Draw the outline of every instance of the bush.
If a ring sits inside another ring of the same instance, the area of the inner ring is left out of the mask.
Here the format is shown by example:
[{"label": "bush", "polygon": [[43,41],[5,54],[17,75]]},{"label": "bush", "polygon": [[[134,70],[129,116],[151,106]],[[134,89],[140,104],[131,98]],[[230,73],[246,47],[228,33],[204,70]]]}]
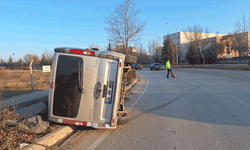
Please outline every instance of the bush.
[{"label": "bush", "polygon": [[127,81],[129,84],[133,82],[136,78],[136,70],[132,69],[128,72],[127,79]]}]

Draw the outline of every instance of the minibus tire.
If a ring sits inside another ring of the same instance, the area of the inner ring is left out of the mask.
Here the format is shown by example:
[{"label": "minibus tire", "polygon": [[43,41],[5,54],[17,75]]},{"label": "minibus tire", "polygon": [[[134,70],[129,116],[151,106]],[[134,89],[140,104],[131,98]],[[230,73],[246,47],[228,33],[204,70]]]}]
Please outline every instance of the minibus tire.
[{"label": "minibus tire", "polygon": [[125,59],[125,61],[123,62],[128,63],[135,64],[137,61],[137,56],[134,56],[126,54]]},{"label": "minibus tire", "polygon": [[119,116],[118,119],[117,124],[124,124],[128,123],[130,117],[125,113],[123,116]]}]

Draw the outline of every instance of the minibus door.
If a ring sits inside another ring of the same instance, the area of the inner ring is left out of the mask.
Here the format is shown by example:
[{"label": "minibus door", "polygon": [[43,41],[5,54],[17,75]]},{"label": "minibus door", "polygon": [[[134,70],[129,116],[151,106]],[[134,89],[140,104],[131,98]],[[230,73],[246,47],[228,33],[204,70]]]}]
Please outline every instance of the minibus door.
[{"label": "minibus door", "polygon": [[79,107],[81,98],[83,92],[83,59],[80,57],[64,55],[59,55],[58,58],[56,71],[55,82],[54,94],[53,101],[53,115],[58,116],[73,118],[76,118],[78,114]]},{"label": "minibus door", "polygon": [[116,91],[116,83],[118,67],[118,62],[117,60],[107,59],[100,59],[100,64],[99,68],[98,77],[97,81],[100,81],[102,87],[102,91],[103,91],[99,99],[103,102],[102,103],[100,110],[102,110],[100,118],[101,120],[105,120],[105,123],[110,123],[111,121],[113,108],[115,97],[115,92],[119,92],[120,91]]}]

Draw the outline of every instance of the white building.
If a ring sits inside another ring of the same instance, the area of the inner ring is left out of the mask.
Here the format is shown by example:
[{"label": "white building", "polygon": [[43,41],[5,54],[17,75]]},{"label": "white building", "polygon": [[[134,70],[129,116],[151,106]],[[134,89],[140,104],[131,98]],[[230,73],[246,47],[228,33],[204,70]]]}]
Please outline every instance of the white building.
[{"label": "white building", "polygon": [[[179,47],[181,52],[178,54],[179,60],[179,62],[185,62],[185,58],[188,50],[188,45],[190,42],[190,38],[192,38],[194,33],[195,32],[179,32],[171,34],[170,34],[163,36],[163,40],[165,41],[168,37],[169,36],[173,41],[175,45],[177,42],[178,47]],[[202,33],[202,39],[214,37],[227,35],[225,34],[208,33]]]}]

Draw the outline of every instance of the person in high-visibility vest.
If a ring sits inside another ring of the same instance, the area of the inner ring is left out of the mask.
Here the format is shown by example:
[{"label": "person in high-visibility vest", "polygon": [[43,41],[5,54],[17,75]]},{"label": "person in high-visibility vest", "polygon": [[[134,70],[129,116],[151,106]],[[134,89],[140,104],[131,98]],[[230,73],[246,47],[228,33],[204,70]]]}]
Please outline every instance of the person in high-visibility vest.
[{"label": "person in high-visibility vest", "polygon": [[171,66],[169,60],[166,62],[167,76],[168,79],[169,77],[169,72],[171,72],[172,77],[174,77],[172,73]]}]

